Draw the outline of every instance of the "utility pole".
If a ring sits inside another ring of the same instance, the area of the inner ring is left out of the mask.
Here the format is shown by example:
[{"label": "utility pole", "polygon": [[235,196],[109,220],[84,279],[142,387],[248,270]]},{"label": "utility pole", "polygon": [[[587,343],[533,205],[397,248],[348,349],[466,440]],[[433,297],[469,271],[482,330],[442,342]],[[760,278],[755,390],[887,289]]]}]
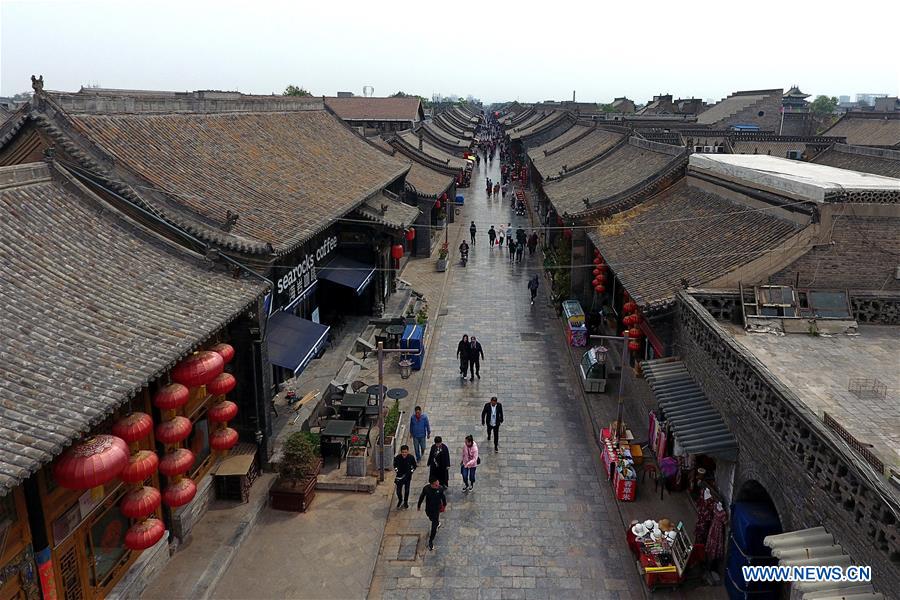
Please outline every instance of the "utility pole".
[{"label": "utility pole", "polygon": [[380,465],[379,470],[379,482],[384,482],[385,462],[383,454],[384,439],[384,398],[386,389],[383,382],[384,372],[383,367],[385,353],[400,353],[413,356],[421,354],[422,351],[418,349],[414,351],[400,348],[394,349],[384,349],[383,342],[379,341],[377,345],[378,371],[378,421],[379,437],[376,443],[377,448],[376,452],[380,452],[383,455],[380,458],[376,456]]},{"label": "utility pole", "polygon": [[620,439],[620,433],[619,431],[622,427],[623,412],[624,406],[623,400],[624,384],[624,372],[629,360],[629,350],[628,345],[629,341],[628,330],[626,330],[623,336],[590,335],[589,339],[621,340],[623,344],[621,369],[617,397],[617,408],[616,423],[617,431],[613,432],[616,440]]}]

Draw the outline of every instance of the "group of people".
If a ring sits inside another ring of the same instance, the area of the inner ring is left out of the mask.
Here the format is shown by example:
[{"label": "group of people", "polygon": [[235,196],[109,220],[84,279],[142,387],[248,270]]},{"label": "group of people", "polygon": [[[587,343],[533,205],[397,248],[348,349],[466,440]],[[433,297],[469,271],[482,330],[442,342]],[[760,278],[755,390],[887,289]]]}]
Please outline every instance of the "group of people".
[{"label": "group of people", "polygon": [[464,334],[457,347],[456,355],[460,362],[459,368],[461,377],[465,379],[466,375],[470,374],[470,381],[474,381],[475,377],[480,378],[480,361],[484,356],[483,348],[481,344],[474,335],[470,339],[468,335]]},{"label": "group of people", "polygon": [[[450,453],[441,436],[435,436],[425,464],[429,469],[428,484],[421,489],[416,510],[421,510],[423,504],[431,525],[428,546],[429,550],[434,550],[434,541],[437,530],[441,525],[440,516],[447,506],[446,493],[449,489]],[[431,428],[428,416],[417,405],[410,419],[409,430],[413,441],[415,458],[410,453],[408,444],[401,446],[399,454],[394,458],[395,484],[397,495],[397,509],[407,509],[412,477],[424,453],[426,442],[431,436]],[[473,491],[476,478],[476,469],[481,463],[478,447],[472,435],[466,435],[460,458],[460,471],[463,482],[462,492],[466,494]],[[481,415],[481,424],[486,428],[488,441],[493,437],[495,453],[499,451],[499,429],[504,420],[503,406],[494,395],[484,406]]]},{"label": "group of people", "polygon": [[[526,246],[529,252],[529,256],[533,256],[538,244],[538,235],[536,231],[532,231],[530,235],[521,226],[514,232],[510,222],[505,228],[491,225],[488,231],[489,246],[492,250],[495,245],[502,248],[505,240],[508,248],[510,262],[520,262],[524,256]],[[476,228],[473,220],[470,231],[474,244]]]}]

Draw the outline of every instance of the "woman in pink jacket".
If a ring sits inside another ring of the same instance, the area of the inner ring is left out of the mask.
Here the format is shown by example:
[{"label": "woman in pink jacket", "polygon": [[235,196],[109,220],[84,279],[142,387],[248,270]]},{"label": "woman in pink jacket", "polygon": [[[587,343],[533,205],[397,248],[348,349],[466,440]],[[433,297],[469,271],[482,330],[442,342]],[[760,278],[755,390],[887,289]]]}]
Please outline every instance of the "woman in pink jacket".
[{"label": "woman in pink jacket", "polygon": [[463,492],[465,493],[473,490],[476,476],[476,469],[480,461],[478,454],[478,448],[475,443],[472,435],[466,436],[464,445],[462,450],[461,467],[461,472],[464,483]]}]

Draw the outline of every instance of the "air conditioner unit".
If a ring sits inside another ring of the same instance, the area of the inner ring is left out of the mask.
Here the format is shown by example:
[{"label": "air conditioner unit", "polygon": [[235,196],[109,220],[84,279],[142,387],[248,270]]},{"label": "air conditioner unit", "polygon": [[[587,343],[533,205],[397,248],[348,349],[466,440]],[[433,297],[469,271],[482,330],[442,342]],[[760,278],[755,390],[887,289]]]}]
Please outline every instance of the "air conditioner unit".
[{"label": "air conditioner unit", "polygon": [[694,146],[694,152],[697,153],[702,153],[703,151],[704,146]]},{"label": "air conditioner unit", "polygon": [[724,144],[716,147],[717,153],[725,153],[726,151]]},{"label": "air conditioner unit", "polygon": [[801,159],[801,155],[800,151],[792,150],[787,152],[787,158],[790,159],[795,160],[799,160]]},{"label": "air conditioner unit", "polygon": [[711,146],[704,146],[703,148],[703,152],[706,153],[713,153],[713,147]]}]

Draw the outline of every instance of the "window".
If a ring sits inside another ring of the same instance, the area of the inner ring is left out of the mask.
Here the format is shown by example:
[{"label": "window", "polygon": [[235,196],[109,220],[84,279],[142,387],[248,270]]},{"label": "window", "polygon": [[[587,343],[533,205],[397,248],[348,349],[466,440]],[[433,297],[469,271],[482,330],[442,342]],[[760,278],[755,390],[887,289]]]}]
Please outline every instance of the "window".
[{"label": "window", "polygon": [[104,586],[120,561],[127,560],[127,550],[124,544],[125,535],[130,523],[120,512],[117,505],[113,505],[100,517],[92,524],[87,541],[87,553],[91,567],[90,572],[90,578],[91,586]]},{"label": "window", "polygon": [[192,476],[201,471],[211,452],[209,441],[209,421],[205,415],[194,422],[192,431],[187,441],[187,446],[195,455],[194,471],[192,472]]},{"label": "window", "polygon": [[765,112],[763,111],[759,111],[758,113],[758,117],[763,117],[765,114]]},{"label": "window", "polygon": [[837,318],[848,319],[852,318],[847,297],[845,292],[812,290],[798,292],[800,312],[801,316],[820,318]]},{"label": "window", "polygon": [[796,303],[793,288],[789,286],[761,286],[756,289],[757,302],[760,308],[759,315],[767,317],[797,317]]}]

